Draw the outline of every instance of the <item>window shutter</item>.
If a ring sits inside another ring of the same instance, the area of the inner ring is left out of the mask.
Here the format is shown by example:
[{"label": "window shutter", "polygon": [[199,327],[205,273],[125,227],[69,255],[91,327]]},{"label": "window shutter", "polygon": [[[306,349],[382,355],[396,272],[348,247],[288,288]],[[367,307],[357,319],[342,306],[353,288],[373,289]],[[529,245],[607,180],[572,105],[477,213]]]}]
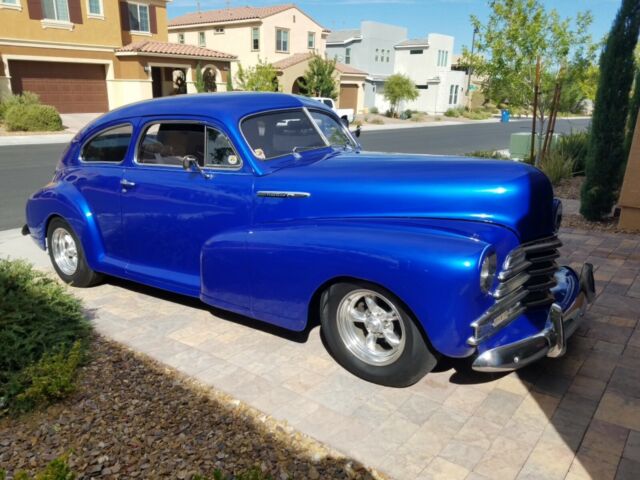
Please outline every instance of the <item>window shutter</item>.
[{"label": "window shutter", "polygon": [[122,30],[126,31],[130,31],[129,17],[129,13],[128,6],[127,2],[120,2],[120,8],[121,26]]},{"label": "window shutter", "polygon": [[80,4],[81,0],[68,0],[69,16],[70,21],[75,24],[83,24],[81,6]]},{"label": "window shutter", "polygon": [[158,32],[157,25],[156,6],[150,4],[149,9],[149,14],[150,30],[152,34],[157,34]]},{"label": "window shutter", "polygon": [[27,0],[29,16],[30,19],[39,20],[43,19],[41,0]]}]

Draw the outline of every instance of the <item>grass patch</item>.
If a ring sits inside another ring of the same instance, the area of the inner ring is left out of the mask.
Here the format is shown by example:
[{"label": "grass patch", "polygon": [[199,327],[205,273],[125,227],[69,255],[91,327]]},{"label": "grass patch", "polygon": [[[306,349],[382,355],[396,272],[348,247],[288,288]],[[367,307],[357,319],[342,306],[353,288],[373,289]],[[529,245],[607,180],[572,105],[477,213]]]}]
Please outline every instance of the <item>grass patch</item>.
[{"label": "grass patch", "polygon": [[574,165],[574,160],[560,145],[558,147],[551,149],[547,155],[546,155],[540,165],[540,169],[545,173],[554,186],[558,185],[562,180],[572,177]]},{"label": "grass patch", "polygon": [[573,175],[584,174],[586,158],[588,151],[590,135],[588,131],[580,131],[562,135],[559,139],[558,146],[565,154],[569,158],[573,159]]},{"label": "grass patch", "polygon": [[83,314],[81,303],[52,278],[35,270],[25,262],[0,259],[0,346],[0,415],[10,412],[23,412],[61,399],[74,390],[76,371],[85,354],[90,327]]}]

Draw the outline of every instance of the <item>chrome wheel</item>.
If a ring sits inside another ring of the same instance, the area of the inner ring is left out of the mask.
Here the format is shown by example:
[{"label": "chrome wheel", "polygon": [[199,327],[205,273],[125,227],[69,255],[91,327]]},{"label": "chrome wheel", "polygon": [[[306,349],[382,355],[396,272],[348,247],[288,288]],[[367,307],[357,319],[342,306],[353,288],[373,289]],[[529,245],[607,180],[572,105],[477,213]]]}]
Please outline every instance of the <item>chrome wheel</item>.
[{"label": "chrome wheel", "polygon": [[50,247],[52,251],[52,255],[57,267],[66,275],[71,276],[76,272],[78,265],[78,256],[76,243],[70,232],[63,228],[56,228],[53,232],[51,238],[51,243]]},{"label": "chrome wheel", "polygon": [[351,292],[342,299],[337,310],[337,320],[338,332],[342,341],[349,351],[359,359],[369,365],[380,366],[388,365],[396,361],[404,351],[406,339],[404,321],[397,309],[392,302],[377,292],[366,289],[359,289]]}]

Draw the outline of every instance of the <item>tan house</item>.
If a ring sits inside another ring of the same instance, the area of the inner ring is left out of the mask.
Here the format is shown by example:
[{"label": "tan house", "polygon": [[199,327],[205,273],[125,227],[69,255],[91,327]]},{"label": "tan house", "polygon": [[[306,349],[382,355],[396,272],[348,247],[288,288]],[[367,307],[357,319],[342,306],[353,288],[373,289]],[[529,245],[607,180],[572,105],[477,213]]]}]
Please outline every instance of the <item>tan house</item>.
[{"label": "tan house", "polygon": [[[223,51],[235,55],[242,66],[253,66],[262,60],[273,64],[279,71],[279,84],[281,91],[288,93],[301,93],[296,80],[304,74],[310,58],[315,52],[325,58],[326,52],[326,38],[330,32],[293,4],[286,4],[264,7],[239,7],[191,13],[175,18],[168,23],[169,40],[174,43],[191,45]],[[341,108],[353,108],[357,111],[361,111],[364,103],[364,80],[367,74],[345,65],[338,65],[338,74],[336,78],[340,85],[340,95],[338,102]]]},{"label": "tan house", "polygon": [[203,69],[207,90],[226,90],[226,77],[236,56],[206,48],[168,43],[166,5],[170,0],[0,0],[0,94],[30,91],[39,94],[43,103],[54,105],[61,113],[80,112],[102,112],[134,101],[179,93],[193,92],[197,64]]}]

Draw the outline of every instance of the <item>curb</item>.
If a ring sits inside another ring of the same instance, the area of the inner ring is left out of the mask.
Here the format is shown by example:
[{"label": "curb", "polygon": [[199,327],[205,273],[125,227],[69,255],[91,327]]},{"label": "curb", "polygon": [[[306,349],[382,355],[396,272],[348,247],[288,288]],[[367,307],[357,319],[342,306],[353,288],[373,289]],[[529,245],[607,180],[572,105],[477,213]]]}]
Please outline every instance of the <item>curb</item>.
[{"label": "curb", "polygon": [[69,143],[75,135],[74,133],[67,133],[65,134],[37,135],[14,135],[0,136],[0,146],[15,146],[24,145],[47,144]]}]

